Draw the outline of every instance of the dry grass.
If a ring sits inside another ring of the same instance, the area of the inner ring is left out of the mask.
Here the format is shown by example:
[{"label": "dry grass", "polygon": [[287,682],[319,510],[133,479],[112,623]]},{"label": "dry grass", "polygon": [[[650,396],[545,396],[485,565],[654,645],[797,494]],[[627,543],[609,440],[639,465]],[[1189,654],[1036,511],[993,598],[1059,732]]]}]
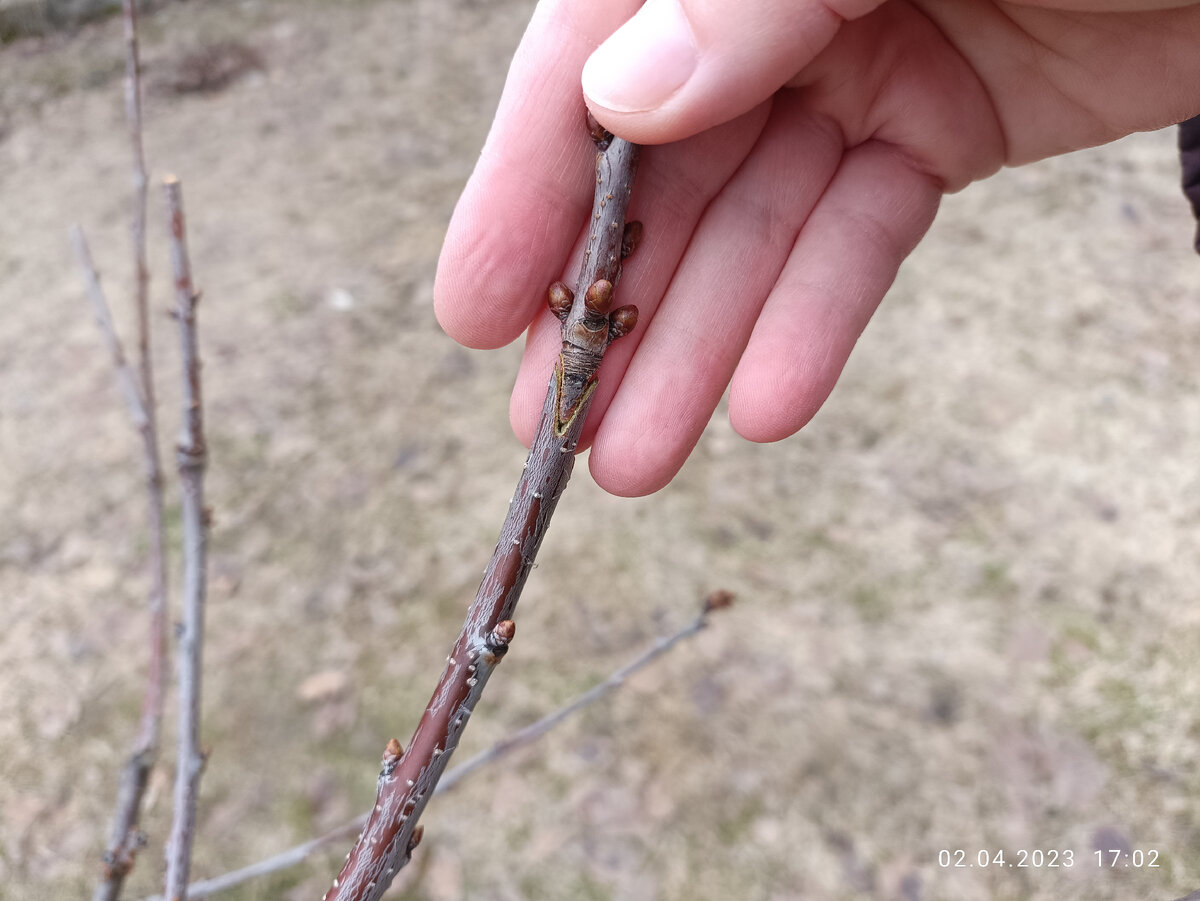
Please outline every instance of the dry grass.
[{"label": "dry grass", "polygon": [[[725,585],[743,598],[718,626],[601,706],[430,808],[422,862],[398,896],[413,899],[1113,899],[1180,896],[1200,884],[1197,559],[1200,303],[1169,133],[1007,173],[951,199],[866,336],[828,408],[799,438],[764,448],[742,443],[719,415],[680,478],[659,496],[630,502],[605,496],[581,473],[565,499],[523,603],[519,639],[465,741],[472,751],[568,698],[655,634],[687,618],[705,589]],[[477,153],[529,3],[183,3],[147,20],[143,45],[152,89],[180,50],[238,39],[263,62],[218,92],[149,95],[147,150],[156,175],[169,167],[185,180],[206,355],[216,523],[205,730],[214,753],[205,780],[196,874],[209,875],[269,853],[357,812],[372,796],[375,761],[387,738],[410,730],[488,555],[524,453],[508,435],[506,398],[518,350],[468,353],[438,333],[430,305],[431,277],[446,219]],[[88,883],[138,703],[144,551],[136,448],[69,260],[64,229],[76,219],[88,228],[114,304],[130,284],[125,238],[127,168],[119,87],[120,23],[107,22],[79,35],[0,51],[0,717],[0,899],[78,897]],[[1070,869],[939,869],[938,849],[1073,849]],[[313,898],[340,857],[334,851],[305,868],[231,898]],[[1098,869],[1094,842],[1159,851],[1157,870]],[[164,316],[157,339],[168,434],[174,434],[174,336]],[[160,854],[150,850],[133,876],[133,896],[159,885]],[[156,849],[166,830],[165,771],[148,819]],[[165,251],[153,247],[158,308],[166,307]],[[567,563],[584,539],[603,550],[582,568]]]}]

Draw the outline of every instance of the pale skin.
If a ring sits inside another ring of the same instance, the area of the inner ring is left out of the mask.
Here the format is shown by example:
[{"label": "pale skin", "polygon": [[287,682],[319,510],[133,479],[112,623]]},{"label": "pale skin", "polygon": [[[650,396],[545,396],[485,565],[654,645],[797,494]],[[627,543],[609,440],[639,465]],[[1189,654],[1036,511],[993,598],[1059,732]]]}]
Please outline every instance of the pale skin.
[{"label": "pale skin", "polygon": [[514,431],[530,443],[561,340],[558,321],[546,308],[546,288],[570,272],[592,196],[591,157],[580,94],[603,126],[645,148],[629,216],[645,223],[645,239],[625,267],[616,302],[637,304],[640,316],[635,332],[613,345],[605,360],[582,447],[591,444],[590,469],[597,483],[616,495],[643,495],[663,488],[684,464],[727,385],[732,426],[750,441],[777,441],[798,431],[826,400],[854,344],[906,258],[930,226],[943,193],[959,190],[997,170],[1172,124],[1200,113],[1200,4],[1156,0],[1046,0],[1022,3],[958,0],[648,0],[541,0],[517,53],[488,141],[454,214],[439,265],[435,294],[437,317],[450,336],[472,347],[500,347],[529,330],[510,410]]}]

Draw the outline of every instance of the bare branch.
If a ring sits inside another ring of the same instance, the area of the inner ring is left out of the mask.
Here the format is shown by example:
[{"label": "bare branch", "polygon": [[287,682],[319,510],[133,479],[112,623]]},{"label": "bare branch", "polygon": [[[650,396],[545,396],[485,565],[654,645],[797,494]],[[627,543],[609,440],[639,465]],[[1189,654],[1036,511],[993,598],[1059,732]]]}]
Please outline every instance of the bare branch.
[{"label": "bare branch", "polygon": [[159,473],[157,443],[150,410],[136,374],[129,363],[118,335],[82,228],[75,224],[70,231],[73,247],[84,276],[86,292],[98,326],[108,348],[121,390],[133,424],[141,437],[146,468],[150,517],[152,582],[148,605],[151,623],[150,657],[147,670],[147,683],[139,735],[121,771],[118,794],[104,856],[102,874],[93,896],[94,901],[115,901],[143,842],[139,827],[141,801],[157,754],[165,679],[165,561],[162,508],[162,487]]},{"label": "bare branch", "polygon": [[[728,592],[716,591],[709,596],[695,619],[671,635],[662,638],[597,684],[554,711],[501,740],[446,773],[433,791],[435,796],[450,790],[477,770],[499,760],[514,750],[532,744],[569,717],[614,691],[634,674],[707,626],[709,613],[730,605],[733,597]],[[314,852],[359,831],[366,825],[369,814],[363,814],[322,835],[255,863],[213,878],[192,883],[188,888],[188,898],[195,899],[212,896],[248,881],[299,865]],[[163,896],[152,896],[144,901],[164,901]]]},{"label": "bare branch", "polygon": [[135,0],[122,0],[125,46],[125,103],[132,164],[133,199],[131,221],[131,234],[135,279],[134,301],[138,326],[138,368],[146,415],[146,425],[143,433],[149,506],[148,511],[150,542],[151,589],[149,601],[150,625],[150,663],[140,740],[141,746],[150,750],[152,761],[157,754],[167,676],[168,619],[167,614],[167,558],[164,513],[162,466],[159,447],[149,307],[149,275],[146,250],[147,234],[147,176],[144,156],[137,10]]},{"label": "bare branch", "polygon": [[82,227],[76,224],[71,227],[69,233],[75,254],[83,274],[87,298],[92,307],[97,324],[108,348],[117,375],[118,383],[134,425],[140,431],[144,431],[147,421],[146,404],[139,385],[137,376],[127,359],[121,340],[116,330],[106,298]]},{"label": "bare branch", "polygon": [[[197,881],[187,886],[187,898],[192,900],[209,897],[231,889],[248,881],[288,869],[300,864],[312,854],[322,848],[353,835],[365,825],[368,814],[363,814],[353,820],[346,822],[325,834],[297,845],[271,857],[210,879]],[[154,895],[143,901],[165,901],[164,895]]]},{"label": "bare branch", "polygon": [[183,618],[179,652],[179,737],[172,831],[167,851],[166,898],[185,900],[194,835],[199,782],[205,759],[199,740],[207,543],[210,514],[204,505],[203,482],[208,457],[203,430],[201,383],[195,312],[200,297],[193,287],[187,249],[181,186],[178,180],[169,176],[164,184],[168,212],[172,268],[176,293],[176,317],[180,327],[183,379],[183,426],[177,450],[177,461],[182,490],[182,510],[184,550]]},{"label": "bare branch", "polygon": [[152,398],[152,375],[148,305],[148,286],[149,276],[146,252],[147,183],[143,142],[141,108],[140,61],[137,28],[137,16],[135,0],[122,0],[125,46],[125,78],[124,85],[126,117],[131,149],[133,184],[133,207],[131,223],[135,278],[135,306],[138,314],[139,360],[144,391]]},{"label": "bare branch", "polygon": [[116,901],[144,839],[139,829],[141,803],[151,771],[157,759],[166,682],[167,621],[166,610],[166,559],[162,473],[158,444],[148,308],[148,269],[146,259],[146,176],[142,142],[140,64],[138,52],[136,11],[133,0],[123,0],[126,72],[125,83],[126,114],[133,166],[133,199],[131,225],[135,278],[134,304],[138,319],[139,376],[127,363],[81,229],[72,229],[72,239],[87,281],[89,296],[114,361],[120,382],[142,442],[147,488],[151,588],[148,595],[149,649],[146,686],[139,735],[122,771],[118,796],[106,847],[102,874],[92,901]]},{"label": "bare branch", "polygon": [[637,146],[602,132],[597,135],[596,178],[591,229],[575,295],[558,282],[550,290],[551,307],[563,318],[563,347],[548,390],[539,428],[504,522],[499,541],[438,684],[406,751],[393,738],[384,753],[375,806],[361,835],[325,897],[325,901],[377,901],[410,858],[423,833],[418,822],[493,671],[507,651],[516,631],[512,616],[559,497],[567,483],[604,352],[612,340],[634,328],[637,310],[627,306],[611,312],[614,289],[620,275],[625,239],[625,219],[638,157]]},{"label": "bare branch", "polygon": [[569,717],[618,688],[633,675],[650,664],[682,642],[706,628],[710,612],[729,606],[733,599],[728,592],[716,591],[707,598],[700,612],[692,622],[670,635],[662,638],[597,684],[560,708],[498,742],[448,772],[438,784],[435,794],[448,791],[479,768],[489,765],[513,750],[533,743]]}]

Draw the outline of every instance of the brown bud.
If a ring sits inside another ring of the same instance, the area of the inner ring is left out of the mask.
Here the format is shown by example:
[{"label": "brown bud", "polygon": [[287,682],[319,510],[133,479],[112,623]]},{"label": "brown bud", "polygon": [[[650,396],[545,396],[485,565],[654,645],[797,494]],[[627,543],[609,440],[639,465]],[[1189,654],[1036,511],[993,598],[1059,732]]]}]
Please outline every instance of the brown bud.
[{"label": "brown bud", "polygon": [[548,303],[551,310],[560,320],[565,320],[570,311],[574,298],[574,294],[566,284],[560,281],[556,281],[550,287],[548,293]]},{"label": "brown bud", "polygon": [[506,646],[512,641],[515,635],[515,623],[511,620],[502,620],[494,627],[489,638],[489,645],[494,649]]},{"label": "brown bud", "polygon": [[403,753],[403,748],[401,744],[395,737],[389,739],[383,755],[383,761],[385,764],[401,757]]},{"label": "brown bud", "polygon": [[703,612],[707,614],[717,610],[728,608],[733,604],[735,597],[733,593],[724,589],[718,589],[711,592],[705,599],[703,607]]},{"label": "brown bud", "polygon": [[612,303],[613,289],[612,283],[605,279],[599,279],[588,288],[585,295],[585,307],[588,313],[600,316],[607,314]]},{"label": "brown bud", "polygon": [[609,340],[615,340],[628,334],[635,328],[638,318],[638,308],[633,305],[626,305],[618,308],[611,313],[609,319]]},{"label": "brown bud", "polygon": [[407,851],[410,855],[421,842],[424,832],[424,826],[422,824],[416,826],[412,833],[407,846]]},{"label": "brown bud", "polygon": [[589,109],[586,114],[587,127],[589,134],[600,151],[606,150],[611,142],[613,136],[611,132],[607,131],[595,118]]},{"label": "brown bud", "polygon": [[643,235],[643,224],[639,221],[632,221],[625,224],[622,240],[621,249],[621,258],[626,259],[634,253],[639,245]]}]

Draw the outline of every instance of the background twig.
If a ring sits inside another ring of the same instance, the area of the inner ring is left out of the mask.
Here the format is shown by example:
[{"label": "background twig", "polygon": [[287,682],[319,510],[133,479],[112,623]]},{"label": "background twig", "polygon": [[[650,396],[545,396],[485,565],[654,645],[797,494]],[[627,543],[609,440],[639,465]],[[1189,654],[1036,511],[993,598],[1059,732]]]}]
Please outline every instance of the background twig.
[{"label": "background twig", "polygon": [[157,754],[167,676],[168,621],[167,612],[167,559],[161,458],[159,447],[148,291],[149,278],[146,247],[147,195],[148,180],[145,163],[141,106],[140,60],[136,0],[123,0],[123,17],[126,51],[125,104],[132,162],[133,199],[131,233],[134,261],[138,346],[138,368],[146,416],[143,438],[147,486],[150,547],[151,587],[149,599],[150,659],[139,746],[148,750],[147,775]]},{"label": "background twig", "polygon": [[[734,597],[727,591],[714,591],[705,600],[696,618],[672,634],[661,638],[600,682],[562,706],[501,740],[445,773],[434,790],[434,796],[448,791],[479,769],[495,762],[518,748],[532,744],[569,717],[614,691],[633,675],[706,627],[710,613],[731,605]],[[323,834],[270,857],[210,879],[195,882],[188,886],[188,897],[192,899],[208,897],[233,888],[245,882],[296,866],[318,850],[355,833],[366,825],[369,814],[363,814]],[[164,901],[163,896],[153,896],[143,901]]]},{"label": "background twig", "polygon": [[117,331],[82,227],[76,224],[70,227],[69,234],[75,254],[84,278],[86,295],[91,306],[98,326],[108,348],[116,373],[119,386],[135,427],[143,434],[147,418],[146,405],[137,376],[130,364]]},{"label": "background twig", "polygon": [[167,622],[166,610],[166,561],[163,486],[158,440],[148,304],[148,268],[146,258],[146,176],[142,136],[140,71],[135,0],[123,0],[125,51],[125,105],[132,160],[133,186],[131,233],[135,279],[134,304],[137,315],[138,370],[136,375],[126,360],[81,229],[75,226],[71,237],[84,272],[93,309],[114,360],[121,386],[141,439],[147,486],[150,588],[148,597],[149,641],[146,685],[138,737],[121,773],[118,795],[104,857],[104,867],[92,901],[115,901],[143,840],[139,826],[142,799],[158,752],[166,677]]},{"label": "background twig", "polygon": [[178,468],[181,482],[184,552],[183,619],[179,651],[179,737],[172,832],[167,851],[166,898],[186,899],[196,815],[198,788],[205,757],[199,742],[201,695],[203,629],[206,582],[207,535],[210,515],[204,504],[204,473],[208,461],[203,428],[200,369],[195,314],[199,296],[193,287],[188,257],[181,185],[171,176],[163,183],[168,211],[172,268],[176,294],[176,316],[180,330],[183,378],[183,426],[177,450]]}]

